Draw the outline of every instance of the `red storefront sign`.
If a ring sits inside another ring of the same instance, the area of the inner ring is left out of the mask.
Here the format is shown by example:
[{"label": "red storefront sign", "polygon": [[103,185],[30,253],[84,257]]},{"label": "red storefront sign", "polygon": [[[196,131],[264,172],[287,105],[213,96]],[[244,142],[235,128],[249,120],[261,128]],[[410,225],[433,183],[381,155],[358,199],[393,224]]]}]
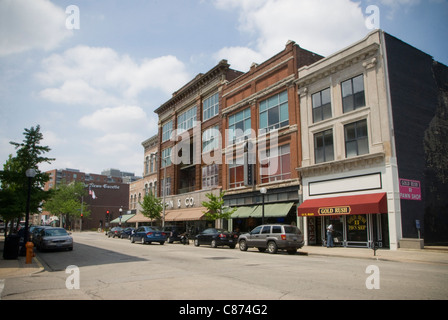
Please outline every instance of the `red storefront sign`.
[{"label": "red storefront sign", "polygon": [[420,181],[410,180],[404,179],[400,179],[400,184],[399,188],[400,194],[400,199],[409,200],[415,200],[420,201],[422,200],[421,195],[421,186]]}]

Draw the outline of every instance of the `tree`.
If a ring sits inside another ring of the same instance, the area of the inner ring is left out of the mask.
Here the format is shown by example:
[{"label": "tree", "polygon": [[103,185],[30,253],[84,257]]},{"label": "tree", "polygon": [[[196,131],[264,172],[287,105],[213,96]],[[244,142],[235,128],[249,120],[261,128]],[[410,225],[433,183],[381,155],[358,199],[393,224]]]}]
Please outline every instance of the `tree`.
[{"label": "tree", "polygon": [[139,203],[142,208],[140,211],[144,216],[151,219],[152,220],[160,220],[161,218],[161,212],[163,211],[163,207],[162,202],[159,198],[155,197],[151,192],[147,194],[143,197],[143,202],[139,202]]},{"label": "tree", "polygon": [[25,172],[29,169],[34,169],[37,175],[32,179],[32,183],[30,205],[30,212],[37,212],[41,206],[43,201],[47,199],[51,195],[51,191],[43,191],[44,184],[49,180],[48,174],[42,173],[39,169],[38,165],[45,162],[50,164],[54,159],[46,157],[43,155],[51,150],[48,146],[41,146],[40,142],[43,138],[39,125],[25,130],[24,134],[25,138],[22,143],[10,142],[16,148],[17,153],[14,158],[11,154],[0,173],[1,188],[0,193],[0,203],[2,206],[0,213],[4,219],[9,220],[22,217],[26,210],[26,204],[28,185],[28,179]]},{"label": "tree", "polygon": [[61,222],[65,220],[66,224],[69,225],[71,220],[81,218],[81,211],[84,217],[88,217],[90,214],[86,204],[82,202],[82,197],[88,195],[83,182],[74,182],[73,183],[67,184],[63,183],[58,186],[49,200],[45,202],[44,209],[54,215],[59,217]]},{"label": "tree", "polygon": [[230,209],[224,206],[224,202],[223,198],[225,194],[222,190],[218,196],[211,193],[207,193],[206,196],[210,201],[203,201],[201,205],[208,209],[204,214],[207,220],[212,221],[219,219],[229,219],[232,214],[237,210],[236,208]]}]

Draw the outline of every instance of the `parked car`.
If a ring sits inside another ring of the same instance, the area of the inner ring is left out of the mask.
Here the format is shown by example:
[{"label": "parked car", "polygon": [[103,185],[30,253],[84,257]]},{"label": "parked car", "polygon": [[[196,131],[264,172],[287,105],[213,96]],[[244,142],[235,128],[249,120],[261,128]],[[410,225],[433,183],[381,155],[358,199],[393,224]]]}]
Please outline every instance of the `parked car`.
[{"label": "parked car", "polygon": [[42,250],[58,249],[62,249],[73,250],[73,239],[64,228],[54,227],[50,227],[48,228],[42,228],[38,234],[36,238],[36,245],[37,249]]},{"label": "parked car", "polygon": [[240,235],[238,240],[240,251],[247,251],[249,247],[256,247],[261,252],[268,250],[269,253],[276,254],[279,248],[285,250],[290,254],[295,254],[304,244],[302,232],[296,226],[288,225],[271,224],[267,225],[261,225],[254,228],[251,232]]},{"label": "parked car", "polygon": [[36,246],[37,237],[41,230],[45,228],[49,228],[49,226],[32,226],[31,228],[30,226],[29,233],[30,233],[29,236],[31,241],[33,242],[34,246]]},{"label": "parked car", "polygon": [[135,230],[135,228],[129,227],[123,229],[122,230],[119,236],[120,238],[125,239],[129,238],[131,235]]},{"label": "parked car", "polygon": [[116,238],[114,237],[119,237],[121,233],[122,230],[124,230],[120,227],[115,227],[111,228],[108,232],[107,235],[110,239],[110,237]]},{"label": "parked car", "polygon": [[139,241],[143,244],[147,243],[158,242],[162,245],[164,244],[167,238],[167,233],[163,232],[156,227],[145,226],[141,226],[131,235],[130,239],[133,244],[135,241]]},{"label": "parked car", "polygon": [[194,242],[195,246],[198,246],[202,244],[207,244],[214,248],[218,246],[228,246],[233,249],[236,246],[238,238],[237,234],[228,231],[224,229],[208,228],[196,235]]},{"label": "parked car", "polygon": [[167,239],[168,243],[172,243],[175,241],[181,241],[181,234],[183,234],[185,232],[176,226],[164,226],[161,230],[167,234]]}]

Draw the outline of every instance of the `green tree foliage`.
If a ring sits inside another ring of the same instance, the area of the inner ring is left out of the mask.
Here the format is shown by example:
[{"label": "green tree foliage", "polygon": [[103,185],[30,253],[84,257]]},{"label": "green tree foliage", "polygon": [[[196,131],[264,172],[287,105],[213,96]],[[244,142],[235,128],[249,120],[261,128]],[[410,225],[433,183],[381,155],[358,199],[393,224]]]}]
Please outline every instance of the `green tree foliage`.
[{"label": "green tree foliage", "polygon": [[161,218],[161,212],[163,211],[163,207],[162,202],[159,198],[155,197],[151,192],[147,194],[143,197],[143,202],[139,202],[139,203],[142,208],[140,211],[144,216],[151,219],[152,220],[160,220]]},{"label": "green tree foliage", "polygon": [[0,193],[0,215],[7,221],[20,217],[25,214],[29,178],[25,175],[28,169],[35,169],[36,175],[32,180],[30,207],[31,213],[38,211],[44,201],[51,195],[51,191],[43,191],[44,184],[49,180],[48,174],[41,172],[38,166],[42,163],[51,163],[54,159],[46,157],[43,155],[51,150],[48,146],[41,146],[40,143],[43,138],[39,125],[35,128],[25,129],[24,136],[25,137],[22,143],[10,142],[17,150],[15,158],[11,154],[4,165],[3,169],[0,173],[1,188]]},{"label": "green tree foliage", "polygon": [[211,193],[207,193],[206,196],[210,201],[203,201],[201,205],[208,209],[204,213],[207,220],[212,221],[219,219],[229,219],[232,214],[236,211],[236,208],[230,209],[224,206],[224,201],[223,199],[225,192],[219,192],[221,193],[217,196]]},{"label": "green tree foliage", "polygon": [[85,188],[84,183],[80,182],[74,182],[69,184],[61,183],[53,193],[52,197],[44,203],[44,209],[54,215],[59,217],[61,221],[64,218],[67,222],[81,217],[81,211],[84,217],[88,217],[90,215],[90,211],[85,203],[83,203],[82,198],[83,196],[87,196],[87,191]]}]

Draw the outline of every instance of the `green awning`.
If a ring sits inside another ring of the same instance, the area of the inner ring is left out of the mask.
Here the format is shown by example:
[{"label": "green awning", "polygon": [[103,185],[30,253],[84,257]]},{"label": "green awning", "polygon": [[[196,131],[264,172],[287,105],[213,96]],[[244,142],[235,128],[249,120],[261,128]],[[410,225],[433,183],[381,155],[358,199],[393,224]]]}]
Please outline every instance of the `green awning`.
[{"label": "green awning", "polygon": [[[267,217],[284,217],[287,215],[294,204],[293,202],[289,203],[267,204],[265,204],[264,209],[264,216]],[[262,205],[258,205],[254,211],[253,211],[251,216],[255,218],[261,218],[262,216]]]},{"label": "green awning", "polygon": [[255,207],[249,206],[251,207],[238,207],[238,209],[233,213],[231,217],[232,219],[237,218],[247,218],[251,216],[253,211],[256,209],[256,205]]},{"label": "green awning", "polygon": [[[125,223],[130,219],[136,215],[134,214],[126,214],[122,215],[121,219],[121,223]],[[111,223],[117,224],[120,223],[120,217],[119,217],[115,219],[110,222]]]}]

